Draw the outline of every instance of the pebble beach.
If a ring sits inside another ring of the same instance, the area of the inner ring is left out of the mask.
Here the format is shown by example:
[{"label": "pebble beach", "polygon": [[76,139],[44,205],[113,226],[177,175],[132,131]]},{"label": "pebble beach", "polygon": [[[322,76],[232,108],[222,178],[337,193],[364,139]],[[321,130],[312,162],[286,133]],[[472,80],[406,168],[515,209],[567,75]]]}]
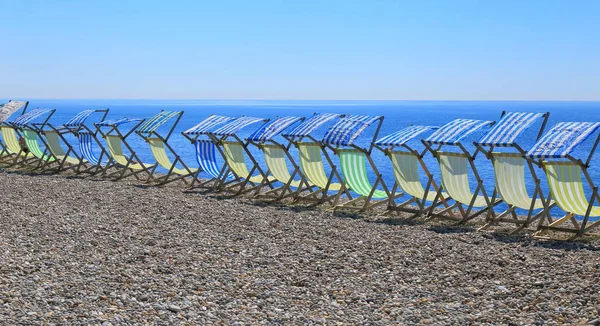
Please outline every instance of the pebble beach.
[{"label": "pebble beach", "polygon": [[0,324],[5,325],[166,325],[257,325],[413,325],[417,324],[444,325],[600,325],[600,241],[558,242],[535,240],[526,234],[510,235],[494,232],[477,232],[475,226],[454,226],[435,221],[409,220],[401,216],[359,215],[329,212],[326,208],[282,205],[241,197],[233,198],[208,192],[184,192],[182,186],[175,184],[163,187],[146,186],[134,181],[113,182],[65,175],[35,175],[3,170],[0,175]]}]

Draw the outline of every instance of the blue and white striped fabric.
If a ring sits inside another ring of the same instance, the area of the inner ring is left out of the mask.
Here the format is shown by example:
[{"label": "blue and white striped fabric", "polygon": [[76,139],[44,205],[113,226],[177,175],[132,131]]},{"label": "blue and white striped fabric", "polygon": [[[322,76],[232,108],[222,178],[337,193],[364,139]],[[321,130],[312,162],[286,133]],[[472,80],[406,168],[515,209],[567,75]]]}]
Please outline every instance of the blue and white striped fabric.
[{"label": "blue and white striped fabric", "polygon": [[484,127],[489,126],[494,122],[490,121],[487,121],[468,119],[456,119],[443,126],[427,138],[425,141],[430,144],[451,145],[459,144],[460,140],[472,133]]},{"label": "blue and white striped fabric", "polygon": [[224,136],[227,135],[232,135],[244,128],[252,124],[265,121],[265,119],[256,117],[243,116],[238,118],[231,122],[219,128],[213,132],[216,135]]},{"label": "blue and white striped fabric", "polygon": [[395,146],[402,145],[422,134],[425,132],[438,129],[440,127],[434,126],[426,126],[416,125],[414,126],[410,126],[406,128],[400,130],[396,132],[381,138],[375,142],[375,145],[386,146]]},{"label": "blue and white striped fabric", "polygon": [[247,139],[251,141],[267,141],[271,139],[279,134],[290,126],[303,119],[300,117],[289,116],[275,119],[264,125],[259,129],[252,133]]},{"label": "blue and white striped fabric", "polygon": [[95,112],[97,112],[94,110],[85,110],[80,112],[64,124],[64,126],[69,127],[76,127],[82,125],[89,116]]},{"label": "blue and white striped fabric", "polygon": [[150,134],[156,130],[159,127],[165,123],[170,119],[182,113],[181,111],[161,111],[161,112],[152,117],[147,120],[139,127],[137,132],[141,133]]},{"label": "blue and white striped fabric", "polygon": [[306,120],[302,123],[296,127],[289,133],[283,133],[284,136],[298,137],[302,137],[307,136],[319,127],[325,123],[340,116],[340,114],[326,113],[321,114],[317,114]]},{"label": "blue and white striped fabric", "polygon": [[[205,172],[214,178],[218,178],[221,170],[218,165],[216,159],[215,150],[215,146],[212,142],[204,140],[199,140],[195,142],[196,152],[196,158],[201,170]],[[230,173],[226,176],[228,180],[234,176]]]},{"label": "blue and white striped fabric", "polygon": [[560,122],[549,131],[527,152],[526,157],[533,159],[554,158],[563,158],[570,154],[575,148],[583,142],[600,127],[600,122]]},{"label": "blue and white striped fabric", "polygon": [[0,122],[2,122],[6,120],[15,112],[19,110],[24,107],[27,103],[27,102],[14,101],[10,101],[7,103],[3,104],[0,108]]},{"label": "blue and white striped fabric", "polygon": [[28,112],[20,116],[13,121],[13,124],[17,126],[23,126],[41,116],[53,110],[49,109],[35,109],[33,110]]},{"label": "blue and white striped fabric", "polygon": [[112,120],[106,120],[97,124],[99,126],[116,126],[132,122],[137,122],[142,120],[143,119],[135,118],[120,118],[122,119]]},{"label": "blue and white striped fabric", "polygon": [[80,151],[84,158],[89,162],[94,165],[99,165],[99,160],[93,152],[92,148],[92,144],[93,136],[88,132],[79,132],[78,136],[79,146]]},{"label": "blue and white striped fabric", "polygon": [[230,121],[234,118],[224,116],[214,115],[210,116],[193,127],[185,131],[184,134],[194,135],[199,134],[206,134],[211,129],[216,126]]},{"label": "blue and white striped fabric", "polygon": [[322,140],[323,143],[338,146],[346,146],[351,145],[356,138],[370,125],[382,117],[378,116],[348,115],[344,117],[328,130]]},{"label": "blue and white striped fabric", "polygon": [[512,112],[505,114],[500,121],[481,138],[477,143],[484,146],[495,146],[504,147],[513,145],[518,136],[533,124],[539,118],[543,117],[543,113]]}]

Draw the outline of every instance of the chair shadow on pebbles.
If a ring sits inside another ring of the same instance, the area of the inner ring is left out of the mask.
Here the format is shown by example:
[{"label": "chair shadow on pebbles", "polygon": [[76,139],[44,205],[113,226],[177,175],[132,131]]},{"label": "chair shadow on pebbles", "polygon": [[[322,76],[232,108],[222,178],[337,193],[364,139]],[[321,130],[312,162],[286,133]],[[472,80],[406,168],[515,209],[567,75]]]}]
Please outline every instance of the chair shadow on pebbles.
[{"label": "chair shadow on pebbles", "polygon": [[426,224],[421,220],[404,218],[387,217],[383,217],[385,218],[377,218],[373,220],[369,220],[366,222],[370,223],[383,224],[393,226],[413,226],[422,225]]},{"label": "chair shadow on pebbles", "polygon": [[476,229],[477,228],[468,226],[462,225],[441,224],[439,225],[432,225],[426,229],[429,231],[442,234],[454,234],[467,233],[471,233],[475,234]]},{"label": "chair shadow on pebbles", "polygon": [[[588,250],[591,251],[600,251],[600,243],[597,242],[599,238],[588,237],[578,238],[578,242],[569,242],[561,240],[556,240],[536,241],[535,246],[538,247],[542,247],[548,249],[552,249],[570,251]],[[596,269],[600,269],[600,263],[596,265]],[[592,243],[593,240],[596,243]],[[561,254],[559,251],[557,254]]]}]

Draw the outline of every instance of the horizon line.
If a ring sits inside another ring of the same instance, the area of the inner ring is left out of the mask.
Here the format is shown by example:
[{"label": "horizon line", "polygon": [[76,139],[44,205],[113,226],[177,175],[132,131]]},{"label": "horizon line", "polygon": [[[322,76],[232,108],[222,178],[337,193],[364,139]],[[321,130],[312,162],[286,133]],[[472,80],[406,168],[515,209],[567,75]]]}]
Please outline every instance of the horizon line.
[{"label": "horizon line", "polygon": [[[26,101],[37,100],[113,100],[134,101],[138,100],[147,101],[204,101],[298,101],[333,102],[339,101],[358,102],[586,102],[593,103],[600,102],[600,99],[588,100],[567,100],[545,99],[530,99],[526,100],[516,99],[490,99],[486,100],[478,99],[240,99],[212,98],[82,98],[37,97],[30,97],[29,99],[23,98],[21,99]],[[9,100],[13,99],[10,97],[0,97]],[[16,100],[20,98],[15,98]]]}]

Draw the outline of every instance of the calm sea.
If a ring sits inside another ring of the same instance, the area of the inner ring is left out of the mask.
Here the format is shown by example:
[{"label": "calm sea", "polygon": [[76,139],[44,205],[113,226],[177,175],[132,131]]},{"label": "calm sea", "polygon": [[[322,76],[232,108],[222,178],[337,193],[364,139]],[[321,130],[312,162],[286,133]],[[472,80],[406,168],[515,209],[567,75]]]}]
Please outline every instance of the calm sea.
[{"label": "calm sea", "polygon": [[[559,121],[600,121],[600,102],[551,102],[479,101],[263,101],[189,100],[31,100],[29,108],[53,108],[57,110],[51,120],[52,124],[59,125],[84,109],[110,108],[109,119],[124,117],[137,118],[147,118],[163,110],[181,110],[185,112],[170,142],[184,160],[191,166],[196,166],[194,147],[180,133],[196,124],[211,114],[234,116],[246,115],[269,118],[288,115],[309,117],[315,112],[327,112],[372,115],[380,115],[385,117],[379,136],[387,135],[411,124],[443,125],[455,118],[465,118],[491,120],[498,120],[502,111],[551,112],[546,131]],[[478,169],[485,181],[486,188],[491,195],[494,185],[492,164],[481,155],[477,160]],[[375,152],[374,159],[388,186],[393,186],[394,179],[391,165],[388,159],[380,153]],[[134,134],[131,138],[131,143],[143,161],[154,162],[147,144]],[[520,143],[527,148],[534,143],[536,134],[535,129],[540,125],[536,125],[522,136]],[[376,128],[372,127],[366,130],[359,140],[359,144],[369,144]],[[595,181],[600,184],[600,162],[594,160],[590,170]],[[584,158],[591,147],[592,137],[575,153],[576,157]],[[426,163],[437,176],[439,169],[435,160],[429,154],[426,158]],[[465,141],[470,143],[480,137],[484,132],[478,132]],[[263,164],[262,155],[254,149],[256,159]],[[256,127],[250,126],[242,135],[246,136]],[[326,127],[314,134],[320,137],[325,132]],[[416,141],[411,144],[419,149],[424,147]]]}]

